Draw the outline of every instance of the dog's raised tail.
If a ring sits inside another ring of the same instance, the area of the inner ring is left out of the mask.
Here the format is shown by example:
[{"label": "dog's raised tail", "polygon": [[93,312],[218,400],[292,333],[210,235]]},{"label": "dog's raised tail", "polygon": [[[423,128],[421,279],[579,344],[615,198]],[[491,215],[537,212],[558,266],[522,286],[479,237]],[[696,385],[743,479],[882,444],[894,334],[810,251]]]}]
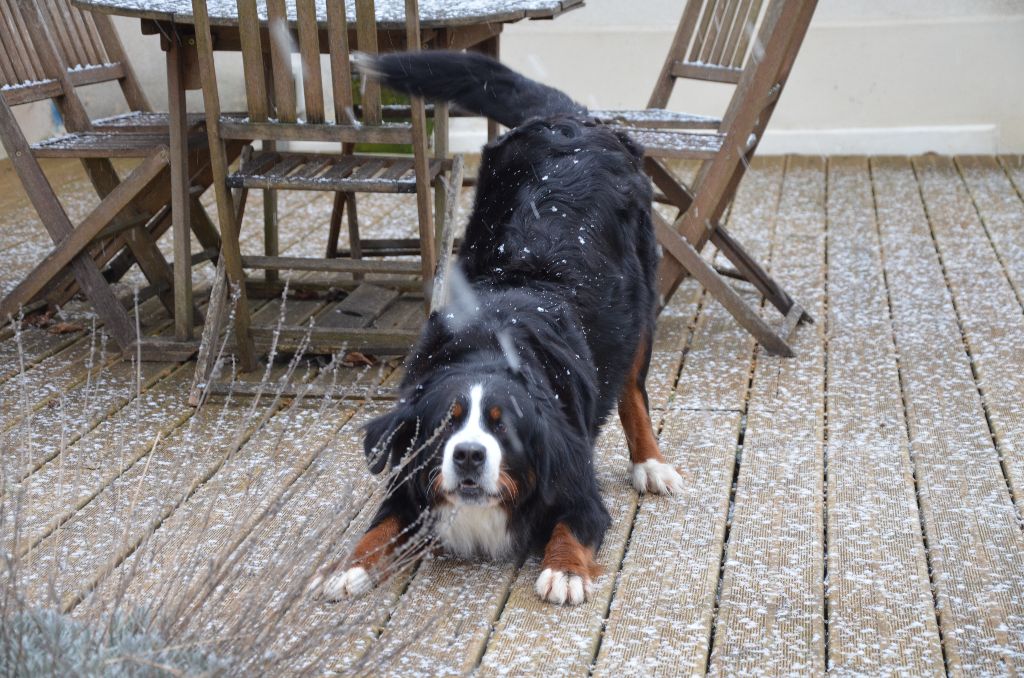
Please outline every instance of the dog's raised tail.
[{"label": "dog's raised tail", "polygon": [[375,79],[392,89],[430,100],[452,102],[467,112],[492,119],[507,127],[515,127],[532,117],[546,117],[559,114],[586,115],[588,110],[562,92],[525,77],[490,58],[480,54],[434,50],[376,55],[361,53],[353,54],[353,62],[362,76]]}]

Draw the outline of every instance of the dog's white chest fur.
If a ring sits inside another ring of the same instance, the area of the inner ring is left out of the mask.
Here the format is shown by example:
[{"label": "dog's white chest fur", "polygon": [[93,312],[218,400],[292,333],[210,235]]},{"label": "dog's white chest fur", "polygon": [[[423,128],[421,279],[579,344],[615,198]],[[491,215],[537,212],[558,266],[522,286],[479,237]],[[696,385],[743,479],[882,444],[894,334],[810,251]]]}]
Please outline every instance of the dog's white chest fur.
[{"label": "dog's white chest fur", "polygon": [[482,556],[493,559],[503,559],[510,555],[512,548],[512,540],[507,528],[507,514],[500,506],[459,506],[443,505],[438,510],[437,535],[442,545],[455,554],[464,557]]}]

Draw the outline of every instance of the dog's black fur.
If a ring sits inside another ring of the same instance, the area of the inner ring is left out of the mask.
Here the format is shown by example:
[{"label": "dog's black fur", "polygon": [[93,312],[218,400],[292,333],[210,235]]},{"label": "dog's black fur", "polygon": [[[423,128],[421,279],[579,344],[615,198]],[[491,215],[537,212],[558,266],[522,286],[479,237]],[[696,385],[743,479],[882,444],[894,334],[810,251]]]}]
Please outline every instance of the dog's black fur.
[{"label": "dog's black fur", "polygon": [[511,536],[519,551],[544,545],[557,521],[566,523],[580,543],[596,551],[610,522],[593,469],[593,447],[600,427],[617,402],[639,352],[643,370],[637,375],[643,391],[655,321],[657,252],[650,216],[652,189],[642,169],[642,149],[629,138],[590,119],[585,108],[558,91],[528,79],[483,56],[432,51],[389,55],[361,61],[360,68],[391,88],[434,100],[444,100],[513,128],[483,149],[474,207],[456,263],[473,293],[430,317],[415,350],[409,355],[399,406],[366,426],[365,450],[374,473],[402,464],[397,489],[383,504],[373,524],[392,516],[411,526],[438,501],[431,481],[437,474],[453,404],[471,383],[485,382],[507,415],[492,432],[501,440],[505,467],[519,490],[505,501]]}]

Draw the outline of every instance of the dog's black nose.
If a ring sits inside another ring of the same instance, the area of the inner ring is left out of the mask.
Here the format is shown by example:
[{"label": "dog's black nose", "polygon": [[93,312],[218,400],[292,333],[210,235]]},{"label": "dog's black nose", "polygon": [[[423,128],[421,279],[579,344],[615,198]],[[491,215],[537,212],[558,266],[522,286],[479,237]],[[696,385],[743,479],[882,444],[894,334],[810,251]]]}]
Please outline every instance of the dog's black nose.
[{"label": "dog's black nose", "polygon": [[453,454],[453,460],[456,467],[461,473],[468,473],[478,470],[483,464],[486,457],[486,450],[482,445],[475,443],[461,443],[455,447]]}]

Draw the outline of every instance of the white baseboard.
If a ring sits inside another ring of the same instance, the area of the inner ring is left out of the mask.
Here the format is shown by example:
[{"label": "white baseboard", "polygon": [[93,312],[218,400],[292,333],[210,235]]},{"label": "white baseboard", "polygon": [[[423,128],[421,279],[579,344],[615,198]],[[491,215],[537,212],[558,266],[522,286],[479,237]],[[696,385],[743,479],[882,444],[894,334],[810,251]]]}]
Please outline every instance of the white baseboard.
[{"label": "white baseboard", "polygon": [[[934,152],[947,155],[962,154],[995,154],[1000,152],[998,127],[993,124],[976,125],[827,129],[769,130],[758,149],[760,155],[794,154],[815,155],[910,155]],[[450,123],[450,150],[454,153],[478,153],[486,141],[486,122],[478,118],[455,118]],[[292,142],[286,145],[290,150],[308,152],[337,150],[337,144],[306,142]]]},{"label": "white baseboard", "polygon": [[932,152],[943,154],[993,154],[999,152],[998,129],[993,123],[972,125],[938,126],[923,126],[880,128],[813,129],[795,130],[768,130],[758,149],[759,154],[776,154],[791,153],[817,155],[839,155],[843,154],[862,155],[908,155]]},{"label": "white baseboard", "polygon": [[[907,155],[934,152],[944,154],[994,154],[1000,152],[998,128],[993,124],[975,125],[824,129],[768,130],[758,150],[759,154],[780,154],[789,153],[815,155]],[[486,140],[486,126],[483,121],[475,119],[452,120],[450,131],[450,146],[453,152],[470,153],[477,152]]]}]

